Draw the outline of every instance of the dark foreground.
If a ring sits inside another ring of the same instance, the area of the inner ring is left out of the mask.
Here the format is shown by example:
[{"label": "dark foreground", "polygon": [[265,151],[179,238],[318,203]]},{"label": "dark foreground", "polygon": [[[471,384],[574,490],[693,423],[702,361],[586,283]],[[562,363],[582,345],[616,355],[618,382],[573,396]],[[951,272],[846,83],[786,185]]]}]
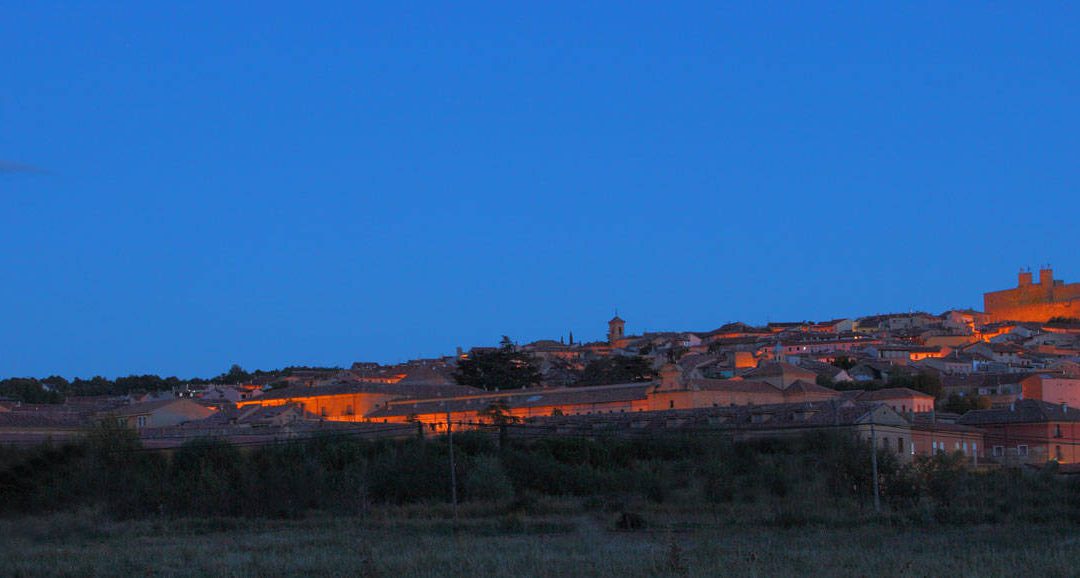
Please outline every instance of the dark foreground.
[{"label": "dark foreground", "polygon": [[698,513],[654,510],[643,512],[646,528],[618,530],[618,514],[561,512],[542,515],[492,515],[466,511],[455,529],[445,509],[388,509],[363,517],[322,517],[285,521],[230,519],[143,520],[117,523],[85,512],[0,521],[0,576],[293,576],[705,576],[728,575],[769,576],[796,575],[890,576],[999,576],[1016,575],[1071,576],[1080,572],[1080,535],[1072,525],[1011,524],[950,527],[898,527],[886,521],[865,521],[843,528],[816,526],[790,528],[731,524],[723,512]]}]

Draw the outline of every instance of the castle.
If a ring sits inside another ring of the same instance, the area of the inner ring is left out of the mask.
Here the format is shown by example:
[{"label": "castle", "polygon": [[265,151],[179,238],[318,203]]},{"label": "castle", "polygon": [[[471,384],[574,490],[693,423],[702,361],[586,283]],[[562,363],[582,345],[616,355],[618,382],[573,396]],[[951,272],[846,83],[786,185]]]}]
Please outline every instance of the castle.
[{"label": "castle", "polygon": [[1039,283],[1033,283],[1033,275],[1030,271],[1020,271],[1018,279],[1018,287],[1011,289],[984,293],[984,310],[992,321],[1015,321],[1046,322],[1053,317],[1080,318],[1080,283],[1067,284],[1063,281],[1053,279],[1053,269],[1047,267],[1039,270]]}]

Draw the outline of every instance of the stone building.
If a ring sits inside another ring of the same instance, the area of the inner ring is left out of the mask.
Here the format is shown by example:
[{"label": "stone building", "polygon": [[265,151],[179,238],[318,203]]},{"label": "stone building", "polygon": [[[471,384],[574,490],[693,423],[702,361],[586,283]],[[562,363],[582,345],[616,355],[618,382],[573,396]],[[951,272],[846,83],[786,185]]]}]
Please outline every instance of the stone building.
[{"label": "stone building", "polygon": [[1044,268],[1039,271],[1039,282],[1034,284],[1033,275],[1030,271],[1020,271],[1018,278],[1018,286],[1012,289],[984,293],[984,310],[991,321],[1016,321],[1045,322],[1054,317],[1080,318],[1080,283],[1067,284],[1063,281],[1053,279],[1053,269]]}]

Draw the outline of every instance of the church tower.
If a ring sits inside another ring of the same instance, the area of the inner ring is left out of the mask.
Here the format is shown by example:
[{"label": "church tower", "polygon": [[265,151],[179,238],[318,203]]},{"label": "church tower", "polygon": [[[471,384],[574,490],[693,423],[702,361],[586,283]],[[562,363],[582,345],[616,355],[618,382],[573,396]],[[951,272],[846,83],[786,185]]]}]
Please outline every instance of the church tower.
[{"label": "church tower", "polygon": [[624,338],[625,321],[616,314],[608,323],[609,327],[608,336],[608,340],[609,344],[614,344],[615,342]]}]

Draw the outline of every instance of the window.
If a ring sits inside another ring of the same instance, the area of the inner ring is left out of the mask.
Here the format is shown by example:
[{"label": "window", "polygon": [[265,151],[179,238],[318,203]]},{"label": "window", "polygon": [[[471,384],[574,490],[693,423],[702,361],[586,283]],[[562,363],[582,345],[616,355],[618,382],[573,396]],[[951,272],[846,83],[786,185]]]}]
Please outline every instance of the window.
[{"label": "window", "polygon": [[347,405],[345,410],[344,415],[350,415],[348,416],[354,415],[353,405]]},{"label": "window", "polygon": [[1062,461],[1064,458],[1063,449],[1062,451],[1062,446],[1056,444],[1055,449],[1055,459],[1058,461]]},{"label": "window", "polygon": [[1025,457],[1028,455],[1028,446],[1026,445],[1018,445],[1017,448],[1017,452],[1018,456]]},{"label": "window", "polygon": [[1004,447],[1002,446],[993,446],[992,451],[992,455],[995,457],[1002,457],[1004,454]]},{"label": "window", "polygon": [[329,412],[328,408],[324,407],[322,407],[320,411],[320,415],[323,417],[327,417],[329,416]]},{"label": "window", "polygon": [[137,419],[137,427],[140,428],[146,427],[147,421],[147,416],[138,416]]},{"label": "window", "polygon": [[670,400],[669,403],[669,407],[670,409],[674,409],[675,408],[675,404],[674,400]]},{"label": "window", "polygon": [[897,453],[902,454],[904,451],[904,440],[902,437],[898,437],[897,440]]},{"label": "window", "polygon": [[1062,432],[1061,425],[1056,423],[1054,432],[1055,430],[1054,436],[1055,438],[1059,438],[1063,437]]}]

